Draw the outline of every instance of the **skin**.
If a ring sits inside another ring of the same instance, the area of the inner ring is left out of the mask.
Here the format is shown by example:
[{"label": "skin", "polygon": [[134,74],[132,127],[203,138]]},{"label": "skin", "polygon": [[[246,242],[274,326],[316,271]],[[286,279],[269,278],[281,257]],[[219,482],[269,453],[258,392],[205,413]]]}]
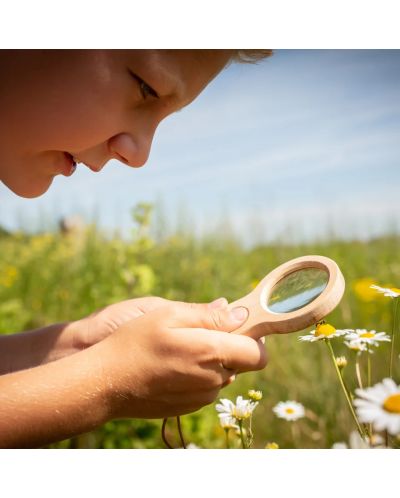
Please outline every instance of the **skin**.
[{"label": "skin", "polygon": [[[248,313],[244,309],[228,310],[226,300],[222,298],[211,304],[198,304],[175,302],[155,297],[117,302],[79,320],[12,335],[0,337],[0,447],[37,447],[91,430],[112,419],[124,417],[161,418],[190,412],[212,402],[236,372],[261,369],[267,364],[263,343],[244,336],[229,334],[245,322]],[[0,110],[0,179],[17,195],[30,198],[46,193],[57,173],[68,175],[72,165],[64,153],[72,154],[92,169],[100,170],[113,157],[132,167],[142,167],[147,160],[155,131],[161,120],[189,104],[226,65],[231,55],[229,50],[136,50],[44,51],[0,51]]]},{"label": "skin", "polygon": [[[64,151],[79,157],[80,161],[99,170],[111,159],[115,158],[132,167],[141,167],[146,163],[156,128],[163,119],[190,103],[221,70],[229,60],[230,51],[176,50],[83,50],[59,51],[1,51],[0,56],[2,75],[0,82],[0,179],[16,194],[23,197],[37,197],[46,192],[55,176],[62,173],[65,164]],[[136,76],[142,79],[151,89],[141,86]]]}]

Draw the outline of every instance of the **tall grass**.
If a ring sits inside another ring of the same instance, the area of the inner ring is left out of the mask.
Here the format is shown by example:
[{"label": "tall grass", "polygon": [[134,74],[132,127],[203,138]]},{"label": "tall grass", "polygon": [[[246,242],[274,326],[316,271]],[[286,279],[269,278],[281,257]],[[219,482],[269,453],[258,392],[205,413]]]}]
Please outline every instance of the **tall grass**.
[{"label": "tall grass", "polygon": [[[94,225],[70,234],[51,232],[31,235],[21,232],[0,235],[0,333],[5,334],[31,329],[60,321],[78,319],[107,304],[136,296],[156,295],[175,300],[206,302],[222,296],[232,301],[248,293],[266,273],[287,260],[306,254],[321,254],[334,259],[342,269],[347,284],[344,299],[328,319],[338,328],[366,328],[391,331],[391,306],[386,299],[371,294],[368,286],[372,283],[400,286],[400,263],[397,256],[400,248],[400,237],[395,235],[378,238],[367,242],[332,240],[322,242],[293,245],[278,243],[259,246],[247,249],[233,237],[210,236],[199,238],[181,232],[165,237],[156,244],[149,234],[151,207],[141,204],[134,212],[135,227],[131,240],[123,240],[120,236],[107,237]],[[277,441],[281,447],[328,448],[337,440],[346,440],[354,425],[335,377],[335,373],[324,345],[298,343],[297,334],[270,336],[266,341],[270,362],[264,371],[240,375],[236,381],[221,392],[221,396],[230,397],[245,393],[251,388],[263,390],[264,398],[254,417],[255,447],[263,447],[266,441]],[[154,448],[163,446],[160,435],[161,420],[123,420],[109,422],[95,432],[53,445],[57,447]],[[214,406],[208,406],[196,413],[183,417],[182,422],[187,440],[206,448],[224,447],[224,432],[219,428]],[[279,400],[296,399],[315,414],[315,421],[298,421],[295,432],[290,430],[287,422],[276,418],[271,409]],[[383,345],[374,356],[373,382],[386,375],[389,345]],[[351,389],[355,387],[353,368],[350,364],[343,374]],[[399,358],[396,350],[394,378],[399,378]],[[168,429],[169,438],[173,440],[177,434],[171,423]],[[341,346],[337,346],[337,354],[351,355]]]}]

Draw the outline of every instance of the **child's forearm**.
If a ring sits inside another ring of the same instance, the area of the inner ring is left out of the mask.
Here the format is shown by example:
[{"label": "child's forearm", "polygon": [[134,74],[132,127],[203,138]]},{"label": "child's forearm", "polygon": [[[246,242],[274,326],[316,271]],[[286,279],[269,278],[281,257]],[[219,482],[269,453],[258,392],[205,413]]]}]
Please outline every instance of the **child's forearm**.
[{"label": "child's forearm", "polygon": [[80,329],[86,325],[83,320],[72,322],[58,323],[42,328],[5,336],[0,336],[0,375],[9,373],[33,367],[60,359],[83,349],[83,344],[78,340]]},{"label": "child's forearm", "polygon": [[101,361],[95,346],[84,351],[48,364],[14,373],[0,376],[0,448],[15,448],[38,447],[82,433],[90,431],[108,420],[108,405]]}]

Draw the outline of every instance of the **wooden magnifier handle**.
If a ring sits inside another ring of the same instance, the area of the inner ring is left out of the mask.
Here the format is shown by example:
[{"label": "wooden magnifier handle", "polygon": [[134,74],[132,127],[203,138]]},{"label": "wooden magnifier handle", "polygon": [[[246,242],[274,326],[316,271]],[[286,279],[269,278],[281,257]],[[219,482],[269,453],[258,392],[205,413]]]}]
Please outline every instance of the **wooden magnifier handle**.
[{"label": "wooden magnifier handle", "polygon": [[[241,306],[245,307],[249,313],[248,320],[233,333],[246,334],[256,339],[275,333],[287,333],[302,330],[316,323],[324,318],[339,304],[345,289],[345,280],[337,264],[327,257],[315,255],[302,257],[291,260],[276,268],[263,279],[252,292],[228,305],[229,309]],[[326,286],[319,296],[304,306],[294,311],[279,313],[274,313],[267,308],[267,300],[275,285],[285,277],[296,271],[311,268],[320,269],[327,272],[328,280]]]}]

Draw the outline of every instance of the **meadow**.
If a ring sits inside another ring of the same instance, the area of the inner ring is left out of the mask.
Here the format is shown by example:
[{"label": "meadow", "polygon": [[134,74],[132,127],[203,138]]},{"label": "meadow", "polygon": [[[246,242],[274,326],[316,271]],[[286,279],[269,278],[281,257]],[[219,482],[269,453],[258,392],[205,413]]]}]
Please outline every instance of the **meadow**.
[{"label": "meadow", "polygon": [[[247,248],[234,236],[217,234],[197,237],[181,231],[159,238],[152,235],[151,205],[140,204],[133,211],[132,233],[129,239],[103,233],[95,224],[69,233],[46,231],[34,235],[23,232],[0,233],[0,334],[8,334],[40,327],[53,323],[81,318],[108,304],[129,298],[150,295],[191,302],[209,302],[224,295],[230,302],[248,293],[266,273],[289,259],[308,254],[319,254],[335,259],[346,279],[346,291],[341,303],[326,320],[337,328],[362,328],[391,333],[393,316],[391,300],[369,289],[371,284],[400,288],[400,235],[393,234],[367,241],[331,239],[297,245],[278,242]],[[321,343],[302,343],[298,339],[304,332],[268,337],[266,343],[270,364],[262,371],[243,374],[221,392],[221,398],[235,399],[237,395],[247,396],[248,389],[262,390],[263,396],[253,418],[254,448],[264,448],[267,442],[276,442],[280,448],[329,448],[337,441],[348,441],[350,433],[356,428],[337,380],[335,370],[325,345]],[[53,448],[164,448],[161,436],[161,420],[132,420],[113,420],[96,431],[49,446]],[[193,414],[182,416],[182,426],[186,441],[202,448],[225,448],[225,434],[219,424],[215,403]],[[294,423],[277,418],[271,409],[280,401],[295,400],[304,405],[308,416]],[[372,356],[372,383],[380,381],[387,373],[390,344],[384,342]],[[345,355],[348,360],[343,376],[350,390],[355,389],[354,354],[339,341],[331,340],[337,356]],[[168,439],[176,446],[180,445],[174,419],[167,424]],[[400,380],[399,351],[396,347],[394,367],[394,380]],[[361,375],[366,376],[367,365],[361,361]]]}]

